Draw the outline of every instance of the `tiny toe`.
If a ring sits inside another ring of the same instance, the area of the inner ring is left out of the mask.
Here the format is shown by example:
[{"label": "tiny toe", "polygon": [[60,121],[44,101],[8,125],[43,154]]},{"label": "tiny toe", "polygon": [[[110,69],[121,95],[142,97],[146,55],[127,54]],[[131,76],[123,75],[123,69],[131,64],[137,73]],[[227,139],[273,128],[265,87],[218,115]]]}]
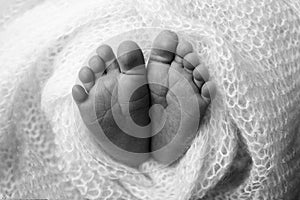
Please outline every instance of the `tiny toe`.
[{"label": "tiny toe", "polygon": [[111,47],[105,44],[97,48],[96,52],[98,55],[104,62],[106,66],[106,71],[109,72],[117,70],[119,70],[119,68],[118,63]]},{"label": "tiny toe", "polygon": [[207,68],[204,64],[201,64],[197,66],[193,71],[193,75],[195,84],[196,84],[200,89],[204,82],[205,82],[209,80],[209,72]]},{"label": "tiny toe", "polygon": [[204,64],[201,64],[199,65],[194,69],[193,74],[194,78],[199,81],[208,81],[210,76],[209,77],[209,72],[207,68]]},{"label": "tiny toe", "polygon": [[84,102],[87,98],[88,96],[83,87],[79,85],[75,85],[74,87],[73,85],[72,91],[72,95],[74,99],[77,102],[75,103],[80,103]]},{"label": "tiny toe", "polygon": [[209,102],[209,101],[213,100],[216,94],[216,87],[215,83],[211,82],[213,81],[210,81],[206,82],[203,86],[201,90],[201,94],[204,99]]},{"label": "tiny toe", "polygon": [[79,78],[82,83],[89,83],[94,81],[94,74],[92,70],[88,67],[83,67],[79,72]]},{"label": "tiny toe", "polygon": [[196,66],[198,66],[200,63],[199,57],[196,52],[193,52],[188,54],[184,57],[183,61],[183,65],[187,71],[192,72]]},{"label": "tiny toe", "polygon": [[144,74],[145,68],[144,63],[145,65],[144,57],[142,52],[138,44],[132,41],[125,41],[121,43],[118,49],[117,55],[121,71],[126,73],[130,73],[130,72],[137,74],[141,73]]},{"label": "tiny toe", "polygon": [[95,80],[94,74],[92,70],[88,67],[83,67],[79,72],[79,79],[83,84],[86,90],[88,91],[94,86]]},{"label": "tiny toe", "polygon": [[91,58],[90,57],[89,63],[88,61],[89,66],[95,74],[96,76],[100,76],[104,73],[105,69],[105,62],[98,56],[96,55]]},{"label": "tiny toe", "polygon": [[176,50],[176,54],[174,59],[175,63],[174,61],[171,66],[176,69],[177,67],[177,69],[181,69],[183,66],[183,60],[185,56],[193,51],[193,49],[192,45],[188,42],[184,40],[179,42]]}]

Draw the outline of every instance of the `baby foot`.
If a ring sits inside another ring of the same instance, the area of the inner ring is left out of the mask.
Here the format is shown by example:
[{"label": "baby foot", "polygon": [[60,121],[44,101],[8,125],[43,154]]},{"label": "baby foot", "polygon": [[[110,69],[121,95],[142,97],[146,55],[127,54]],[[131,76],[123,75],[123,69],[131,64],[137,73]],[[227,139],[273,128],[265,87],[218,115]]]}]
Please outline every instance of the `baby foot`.
[{"label": "baby foot", "polygon": [[149,158],[151,129],[150,123],[150,119],[148,115],[150,103],[150,95],[146,77],[146,72],[143,54],[137,44],[131,41],[127,41],[120,44],[117,54],[119,59],[116,59],[111,47],[104,45],[100,46],[97,50],[97,55],[93,57],[89,60],[89,67],[83,67],[79,73],[79,80],[83,83],[83,87],[79,85],[75,85],[72,90],[72,95],[79,109],[83,121],[103,149],[108,154],[115,159],[131,166],[136,167],[145,161]]},{"label": "baby foot", "polygon": [[199,123],[216,91],[215,85],[209,79],[208,69],[201,63],[196,51],[195,53],[191,44],[185,41],[178,42],[178,37],[174,32],[168,31],[162,31],[153,42],[153,44],[147,69],[147,74],[151,96],[152,105],[157,104],[164,106],[160,113],[155,114],[157,118],[165,115],[165,122],[160,132],[152,137],[151,144],[151,150],[153,158],[164,164],[169,164],[178,159],[189,147],[197,132],[199,127]]}]

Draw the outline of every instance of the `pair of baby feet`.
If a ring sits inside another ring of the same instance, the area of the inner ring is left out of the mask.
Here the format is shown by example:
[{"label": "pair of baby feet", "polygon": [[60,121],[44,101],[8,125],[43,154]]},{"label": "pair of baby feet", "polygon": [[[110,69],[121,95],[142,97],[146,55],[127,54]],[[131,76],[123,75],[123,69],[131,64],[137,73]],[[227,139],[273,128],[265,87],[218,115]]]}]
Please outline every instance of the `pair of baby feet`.
[{"label": "pair of baby feet", "polygon": [[216,91],[215,84],[209,80],[208,70],[201,62],[197,54],[190,43],[186,41],[179,41],[177,34],[170,31],[163,31],[154,39],[149,60],[146,67],[142,51],[134,41],[125,41],[119,45],[116,58],[110,46],[102,45],[96,51],[97,55],[93,56],[89,61],[89,67],[83,67],[79,72],[79,79],[83,85],[73,85],[72,95],[79,109],[83,121],[105,152],[116,160],[131,166],[136,167],[151,157],[164,164],[169,164],[178,159],[187,150],[197,133],[200,121]]}]

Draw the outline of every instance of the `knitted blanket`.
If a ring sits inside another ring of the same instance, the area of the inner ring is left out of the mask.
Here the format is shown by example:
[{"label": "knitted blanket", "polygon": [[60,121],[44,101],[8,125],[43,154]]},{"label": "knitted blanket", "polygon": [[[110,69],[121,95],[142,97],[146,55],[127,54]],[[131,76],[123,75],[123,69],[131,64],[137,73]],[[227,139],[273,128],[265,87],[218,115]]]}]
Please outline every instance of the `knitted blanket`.
[{"label": "knitted blanket", "polygon": [[[191,199],[297,199],[300,186],[300,6],[297,0],[152,0],[148,1],[96,0],[46,0],[8,1],[1,0],[0,37],[0,199],[13,198],[84,199],[140,199],[144,200]],[[140,45],[147,60],[153,39],[162,29],[169,29],[191,42],[209,69],[212,79],[218,86],[217,94],[201,124],[200,130],[186,154],[173,166],[163,166],[150,159],[136,170],[113,160],[106,154],[89,134],[81,119],[77,108],[71,96],[71,88],[77,81],[77,75],[79,70],[95,52],[96,48],[103,43],[109,44],[114,48],[123,40],[133,39]]]}]

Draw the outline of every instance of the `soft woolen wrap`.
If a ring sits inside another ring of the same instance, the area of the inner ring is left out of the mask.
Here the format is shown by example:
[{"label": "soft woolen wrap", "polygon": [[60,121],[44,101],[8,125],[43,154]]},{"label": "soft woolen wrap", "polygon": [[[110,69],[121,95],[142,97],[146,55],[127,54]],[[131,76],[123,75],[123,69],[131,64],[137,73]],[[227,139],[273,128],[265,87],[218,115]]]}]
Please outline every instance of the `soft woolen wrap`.
[{"label": "soft woolen wrap", "polygon": [[[164,0],[149,1],[97,0],[43,0],[33,0],[21,1],[16,0],[2,6],[0,22],[0,191],[0,197],[14,198],[87,199],[140,199],[144,200],[187,199],[295,199],[299,190],[300,168],[300,5],[297,0],[185,0],[178,1]],[[132,39],[140,45],[147,59],[153,38],[163,29],[174,30],[180,37],[190,41],[201,57],[201,61],[208,66],[212,81],[216,82],[218,87],[217,95],[211,104],[199,131],[190,148],[180,161],[169,167],[163,167],[151,159],[137,169],[130,168],[115,161],[104,153],[84,125],[71,95],[71,87],[78,82],[77,75],[80,67],[84,66],[97,47],[103,43],[111,44],[114,48],[122,39]]]}]

